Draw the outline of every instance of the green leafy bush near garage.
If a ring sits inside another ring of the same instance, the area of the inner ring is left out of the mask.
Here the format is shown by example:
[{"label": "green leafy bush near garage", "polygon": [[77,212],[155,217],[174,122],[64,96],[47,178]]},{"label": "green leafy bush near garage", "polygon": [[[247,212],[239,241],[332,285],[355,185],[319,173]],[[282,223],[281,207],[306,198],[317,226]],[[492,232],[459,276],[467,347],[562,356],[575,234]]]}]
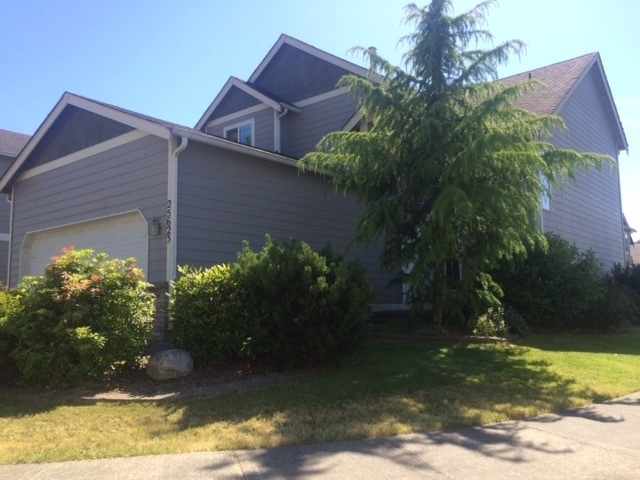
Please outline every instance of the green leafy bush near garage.
[{"label": "green leafy bush near garage", "polygon": [[237,357],[265,358],[283,367],[323,363],[358,347],[365,337],[370,306],[375,296],[373,289],[366,279],[365,270],[359,262],[347,262],[328,248],[319,253],[312,250],[307,243],[290,240],[280,244],[267,235],[264,248],[259,252],[253,252],[246,241],[236,263],[199,270],[186,267],[182,269],[182,277],[174,283],[170,312],[172,320],[174,343],[188,350],[198,360],[206,362]]},{"label": "green leafy bush near garage", "polygon": [[134,260],[109,259],[106,254],[94,254],[94,250],[77,250],[70,248],[63,250],[62,255],[53,259],[42,276],[25,277],[22,282],[9,293],[13,302],[4,320],[3,330],[11,342],[10,353],[25,383],[51,387],[67,386],[99,379],[107,373],[139,368],[141,358],[145,354],[152,330],[155,298],[148,290],[149,284],[144,281],[144,272],[135,266]]}]

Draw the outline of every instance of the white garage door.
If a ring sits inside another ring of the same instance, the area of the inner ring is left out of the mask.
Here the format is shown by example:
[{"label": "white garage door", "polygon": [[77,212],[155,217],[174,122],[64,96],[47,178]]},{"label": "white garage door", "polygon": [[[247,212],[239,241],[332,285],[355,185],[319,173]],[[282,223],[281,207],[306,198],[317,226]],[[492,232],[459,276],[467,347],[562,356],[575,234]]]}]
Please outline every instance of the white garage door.
[{"label": "white garage door", "polygon": [[51,263],[51,258],[60,255],[62,248],[73,246],[77,249],[91,248],[97,253],[107,253],[110,258],[136,258],[136,265],[142,268],[146,273],[148,261],[148,231],[147,222],[139,212],[135,212],[81,223],[63,227],[27,234],[22,249],[21,276],[30,275],[41,275],[47,265]]}]

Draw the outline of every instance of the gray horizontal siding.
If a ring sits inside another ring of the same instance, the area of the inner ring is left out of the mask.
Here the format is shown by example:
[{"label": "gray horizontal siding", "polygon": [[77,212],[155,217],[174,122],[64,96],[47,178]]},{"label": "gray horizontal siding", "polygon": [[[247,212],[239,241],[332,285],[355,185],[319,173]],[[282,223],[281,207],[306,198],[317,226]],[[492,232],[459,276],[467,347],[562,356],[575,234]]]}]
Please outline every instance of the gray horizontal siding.
[{"label": "gray horizontal siding", "polygon": [[[18,278],[20,246],[26,233],[139,209],[147,220],[165,217],[167,196],[167,141],[149,136],[127,144],[45,173],[17,182],[15,188],[12,240],[11,284],[15,285]],[[150,236],[148,278],[151,283],[166,281],[166,239],[164,235]]]},{"label": "gray horizontal siding", "polygon": [[282,151],[286,154],[298,158],[315,149],[318,142],[326,135],[332,132],[340,131],[349,119],[353,116],[357,109],[356,102],[346,93],[335,97],[303,107],[301,114],[290,114],[283,118],[282,128],[283,136]]},{"label": "gray horizontal siding", "polygon": [[[583,250],[592,249],[606,270],[610,269],[614,263],[624,263],[624,242],[619,175],[616,165],[608,165],[601,170],[580,171],[576,182],[570,182],[559,192],[554,192],[551,198],[551,211],[543,212],[543,230],[557,233]],[[552,140],[558,148],[568,148],[583,152],[593,152],[609,155],[616,160],[618,155],[612,117],[608,107],[603,85],[594,68],[586,76],[559,112],[568,127],[568,131],[555,136]]]},{"label": "gray horizontal siding", "polygon": [[255,147],[272,151],[274,150],[274,110],[271,108],[266,108],[254,113],[236,118],[215,126],[208,128],[206,132],[217,136],[224,137],[224,128],[254,119],[255,131]]},{"label": "gray horizontal siding", "polygon": [[[308,242],[315,249],[323,248],[329,240],[337,253],[344,251],[351,240],[360,210],[354,198],[327,192],[326,185],[321,178],[310,175],[300,175],[295,168],[195,144],[190,144],[179,160],[178,215],[178,264],[207,267],[216,264],[235,261],[244,240],[248,240],[254,249],[262,248],[267,233],[278,239],[294,238]],[[355,245],[348,250],[349,257],[359,257],[369,272],[369,278],[376,287],[379,303],[399,303],[401,298],[399,290],[386,288],[390,276],[380,271],[377,252]]]}]

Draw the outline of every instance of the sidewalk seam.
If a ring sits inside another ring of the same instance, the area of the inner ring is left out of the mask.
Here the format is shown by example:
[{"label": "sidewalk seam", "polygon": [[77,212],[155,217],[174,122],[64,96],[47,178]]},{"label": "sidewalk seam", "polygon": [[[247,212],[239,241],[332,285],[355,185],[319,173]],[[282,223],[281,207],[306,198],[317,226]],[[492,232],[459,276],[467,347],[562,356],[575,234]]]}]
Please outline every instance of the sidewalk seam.
[{"label": "sidewalk seam", "polygon": [[387,438],[387,441],[394,447],[407,453],[429,468],[429,469],[450,480],[455,480],[455,478],[448,475],[430,464],[420,456],[408,449],[403,445],[399,443],[394,440]]}]

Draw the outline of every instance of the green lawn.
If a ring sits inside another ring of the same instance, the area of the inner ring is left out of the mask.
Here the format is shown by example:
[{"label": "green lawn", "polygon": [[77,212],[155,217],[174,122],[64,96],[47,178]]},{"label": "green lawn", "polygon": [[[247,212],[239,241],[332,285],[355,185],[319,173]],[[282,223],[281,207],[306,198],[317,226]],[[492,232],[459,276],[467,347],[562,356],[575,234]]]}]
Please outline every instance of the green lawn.
[{"label": "green lawn", "polygon": [[256,448],[381,436],[490,423],[520,418],[617,397],[640,390],[640,328],[624,334],[608,335],[531,335],[520,345],[471,345],[446,343],[370,340],[360,352],[349,357],[339,366],[325,369],[288,383],[217,398],[142,404],[101,403],[93,404],[26,401],[0,397],[0,463],[35,462],[209,450]]}]

